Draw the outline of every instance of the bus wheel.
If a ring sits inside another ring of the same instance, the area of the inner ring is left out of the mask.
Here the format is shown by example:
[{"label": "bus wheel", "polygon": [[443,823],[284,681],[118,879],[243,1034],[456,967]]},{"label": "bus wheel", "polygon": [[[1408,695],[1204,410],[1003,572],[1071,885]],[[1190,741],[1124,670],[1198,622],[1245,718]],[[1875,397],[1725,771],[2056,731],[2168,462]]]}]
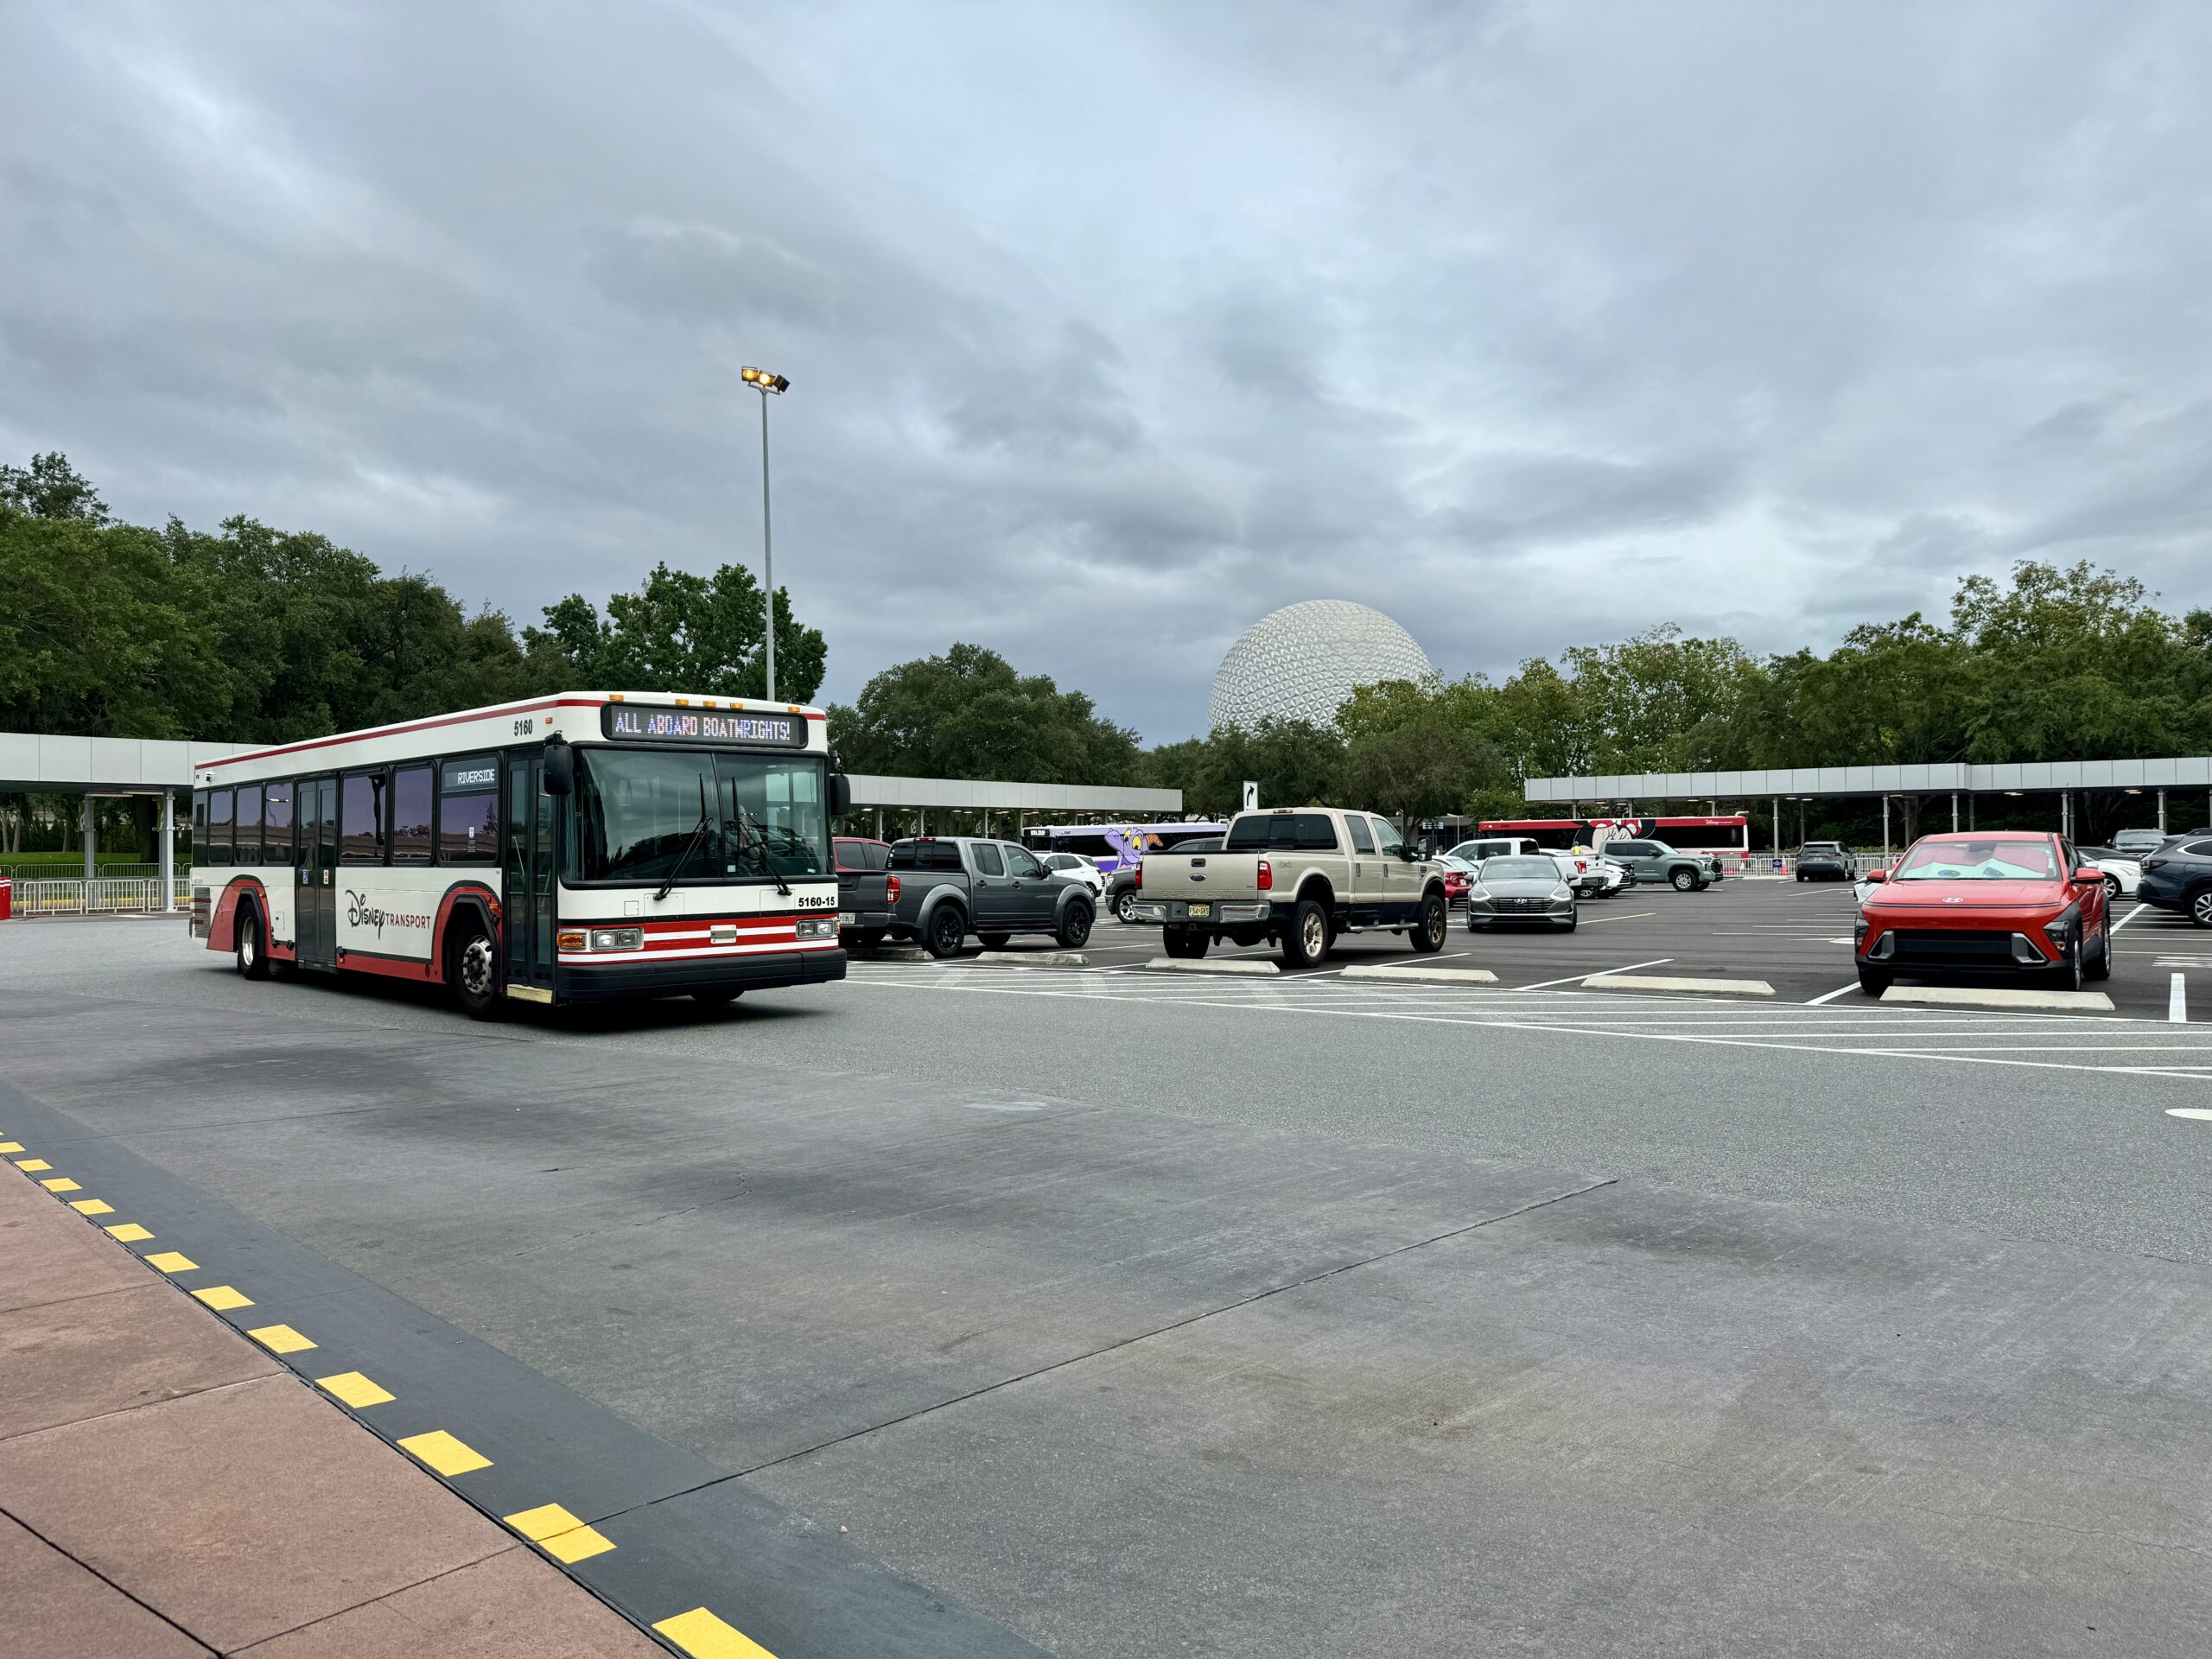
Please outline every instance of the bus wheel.
[{"label": "bus wheel", "polygon": [[248,905],[242,907],[236,931],[236,969],[242,977],[257,980],[266,977],[268,971],[265,941],[257,910]]},{"label": "bus wheel", "polygon": [[493,1019],[499,1009],[499,963],[497,945],[481,919],[471,913],[456,926],[450,937],[447,976],[458,1007],[474,1019]]}]

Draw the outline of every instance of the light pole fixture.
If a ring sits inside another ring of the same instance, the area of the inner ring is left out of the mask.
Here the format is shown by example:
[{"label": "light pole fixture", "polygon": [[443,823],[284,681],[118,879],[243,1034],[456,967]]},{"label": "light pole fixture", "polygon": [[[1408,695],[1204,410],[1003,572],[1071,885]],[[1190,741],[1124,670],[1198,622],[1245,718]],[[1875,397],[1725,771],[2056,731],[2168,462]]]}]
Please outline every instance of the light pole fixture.
[{"label": "light pole fixture", "polygon": [[772,549],[770,512],[767,396],[784,393],[790,383],[785,377],[748,365],[741,370],[741,378],[761,394],[761,417],[763,503],[764,575],[766,615],[766,699],[775,700],[774,585],[772,576]]}]

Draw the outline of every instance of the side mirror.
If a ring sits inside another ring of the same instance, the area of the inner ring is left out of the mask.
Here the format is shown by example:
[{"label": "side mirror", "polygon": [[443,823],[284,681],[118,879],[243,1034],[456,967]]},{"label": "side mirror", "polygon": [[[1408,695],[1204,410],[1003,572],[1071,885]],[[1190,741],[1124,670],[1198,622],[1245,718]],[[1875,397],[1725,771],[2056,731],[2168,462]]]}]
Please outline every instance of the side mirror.
[{"label": "side mirror", "polygon": [[1887,880],[1889,873],[1886,869],[1877,868],[1867,873],[1864,879],[1870,882],[1878,883]]},{"label": "side mirror", "polygon": [[567,740],[556,737],[545,745],[543,762],[543,790],[550,795],[564,798],[573,793],[575,784],[574,750]]},{"label": "side mirror", "polygon": [[832,772],[829,780],[829,802],[830,816],[836,817],[843,817],[850,811],[852,804],[852,790],[849,776],[841,772]]},{"label": "side mirror", "polygon": [[2103,872],[2096,868],[2087,867],[2075,870],[2074,880],[2082,885],[2102,885],[2104,879]]}]

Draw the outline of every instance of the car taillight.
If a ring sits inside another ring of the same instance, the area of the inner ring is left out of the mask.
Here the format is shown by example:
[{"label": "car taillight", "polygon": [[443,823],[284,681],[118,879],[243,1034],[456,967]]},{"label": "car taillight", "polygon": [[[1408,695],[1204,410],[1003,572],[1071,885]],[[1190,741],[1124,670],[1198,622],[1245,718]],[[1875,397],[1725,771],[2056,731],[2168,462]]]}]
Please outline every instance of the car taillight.
[{"label": "car taillight", "polygon": [[900,884],[899,877],[895,875],[889,875],[887,880],[887,903],[895,905],[898,901],[900,892]]},{"label": "car taillight", "polygon": [[1141,890],[1142,887],[1143,868],[1141,861],[1136,864],[1133,884],[1135,888]]},{"label": "car taillight", "polygon": [[1257,875],[1256,887],[1258,891],[1271,891],[1273,883],[1272,867],[1268,860],[1262,858],[1257,861]]}]

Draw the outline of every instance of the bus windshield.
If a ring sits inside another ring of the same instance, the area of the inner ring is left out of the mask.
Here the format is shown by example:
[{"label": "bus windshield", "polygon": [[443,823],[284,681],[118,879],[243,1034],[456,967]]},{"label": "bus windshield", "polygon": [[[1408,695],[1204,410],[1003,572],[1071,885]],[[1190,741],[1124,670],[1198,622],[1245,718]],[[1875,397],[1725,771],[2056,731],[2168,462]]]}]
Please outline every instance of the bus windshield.
[{"label": "bus windshield", "polygon": [[572,880],[655,886],[674,875],[680,885],[821,874],[831,869],[825,797],[825,760],[819,754],[785,756],[743,753],[617,749],[594,746],[578,747],[569,861]]}]

